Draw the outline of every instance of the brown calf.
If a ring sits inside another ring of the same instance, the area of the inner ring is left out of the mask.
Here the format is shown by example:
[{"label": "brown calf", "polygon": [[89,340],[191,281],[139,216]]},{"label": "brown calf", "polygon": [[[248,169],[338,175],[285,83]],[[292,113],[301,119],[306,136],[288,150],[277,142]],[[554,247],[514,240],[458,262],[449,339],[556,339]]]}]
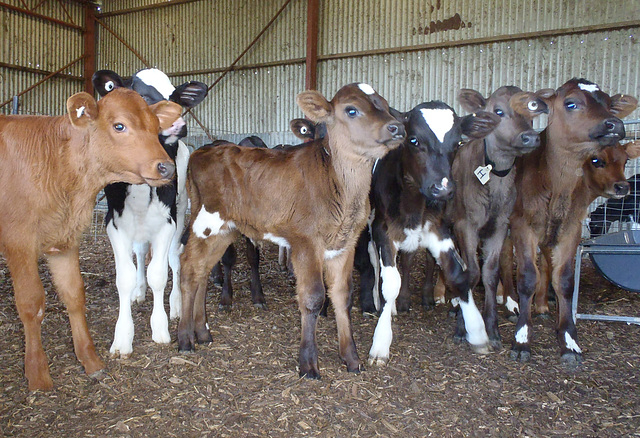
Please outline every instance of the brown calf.
[{"label": "brown calf", "polygon": [[67,100],[68,116],[49,117],[41,116],[0,116],[0,188],[0,250],[5,256],[12,277],[17,310],[24,326],[25,340],[25,373],[31,390],[53,388],[46,356],[41,343],[41,328],[45,307],[45,293],[38,274],[38,257],[45,253],[56,288],[68,311],[76,355],[89,375],[100,370],[105,366],[96,353],[85,319],[85,292],[80,272],[78,247],[80,235],[89,224],[97,193],[107,184],[118,181],[156,186],[169,182],[174,172],[174,166],[158,141],[159,117],[165,130],[180,116],[181,106],[166,102],[149,107],[136,92],[120,88],[97,102],[88,93],[78,93]]},{"label": "brown calf", "polygon": [[[537,93],[527,93],[531,98],[526,105],[519,105],[515,111],[510,104],[513,98],[518,102],[522,95],[522,89],[512,86],[505,86],[499,88],[486,99],[475,90],[461,89],[458,95],[459,102],[468,112],[489,111],[499,116],[501,122],[485,139],[471,139],[457,154],[452,167],[452,176],[458,187],[452,202],[448,203],[447,214],[451,220],[461,255],[469,270],[470,285],[473,290],[482,279],[485,293],[483,317],[491,345],[495,348],[501,348],[496,309],[496,291],[500,268],[499,262],[501,249],[508,231],[509,218],[516,198],[515,177],[517,170],[514,165],[517,157],[531,152],[540,145],[539,135],[532,127],[532,119],[547,110],[547,106],[538,96],[547,94],[553,90],[542,90]],[[458,325],[458,337],[463,337],[464,325]],[[480,249],[483,262],[481,271],[478,257]]]},{"label": "brown calf", "polygon": [[[597,197],[602,196],[612,199],[620,199],[628,194],[630,186],[624,174],[625,165],[628,159],[634,159],[640,156],[640,142],[632,142],[605,149],[586,161],[582,167],[583,173],[582,181],[577,185],[573,196],[576,215],[572,224],[572,229],[565,232],[571,235],[579,242],[581,235],[581,224],[587,214],[587,208]],[[549,259],[551,255],[548,248],[544,248],[540,262],[540,279],[537,285],[535,295],[535,312],[544,316],[549,313],[548,300],[548,289],[550,278],[550,264]]]},{"label": "brown calf", "polygon": [[[586,160],[606,147],[614,145],[625,136],[623,124],[619,117],[624,117],[636,108],[638,102],[634,97],[618,95],[611,97],[601,91],[597,85],[583,79],[572,79],[544,99],[550,110],[548,126],[541,134],[541,147],[517,162],[518,172],[516,176],[517,197],[511,220],[511,228],[517,263],[517,284],[520,312],[515,332],[515,340],[511,352],[512,358],[523,361],[530,359],[531,317],[531,303],[539,275],[536,263],[536,253],[538,246],[551,255],[552,284],[558,296],[558,313],[557,336],[563,362],[570,363],[581,362],[581,350],[577,343],[577,332],[571,313],[574,267],[572,262],[578,242],[573,231],[578,218],[584,215],[578,209],[582,207],[573,201],[573,193],[582,180],[581,169]],[[521,105],[527,105],[524,98]]]},{"label": "brown calf", "polygon": [[255,240],[268,240],[291,247],[292,262],[297,282],[297,293],[302,322],[299,374],[318,379],[316,332],[317,317],[325,299],[325,282],[335,311],[338,330],[340,356],[350,372],[359,372],[361,364],[353,341],[350,318],[351,296],[351,276],[356,241],[360,232],[365,226],[370,210],[368,196],[374,162],[401,143],[405,135],[404,126],[390,115],[387,102],[366,84],[350,84],[340,89],[330,103],[317,91],[306,91],[297,96],[298,105],[312,121],[326,123],[327,133],[325,137],[291,149],[279,150],[223,145],[199,149],[191,155],[188,177],[188,188],[193,212],[188,231],[188,240],[181,258],[182,314],[178,329],[179,351],[192,351],[196,341],[200,343],[213,341],[207,326],[205,303],[207,274],[240,233]]}]

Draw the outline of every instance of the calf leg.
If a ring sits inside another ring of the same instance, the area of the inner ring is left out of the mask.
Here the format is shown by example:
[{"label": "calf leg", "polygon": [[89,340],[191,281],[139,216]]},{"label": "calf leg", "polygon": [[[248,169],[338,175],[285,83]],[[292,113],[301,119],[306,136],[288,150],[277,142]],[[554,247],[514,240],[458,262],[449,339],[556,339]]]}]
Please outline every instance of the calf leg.
[{"label": "calf leg", "polygon": [[168,264],[169,250],[171,246],[171,241],[175,232],[175,224],[166,222],[162,227],[155,235],[152,242],[153,254],[147,270],[147,280],[149,285],[153,292],[153,308],[150,320],[153,341],[157,343],[170,343],[171,339],[168,328],[168,320],[164,305],[164,296],[168,275]]},{"label": "calf leg", "polygon": [[427,242],[427,247],[431,253],[441,266],[446,284],[454,294],[455,302],[460,305],[466,333],[466,339],[476,353],[484,354],[489,352],[488,343],[489,341],[482,316],[475,304],[470,286],[469,274],[462,264],[462,259],[456,250],[452,239],[447,229],[443,226],[432,226],[430,238]]},{"label": "calf leg", "polygon": [[195,342],[204,343],[211,342],[212,338],[207,326],[206,307],[206,290],[208,274],[216,263],[220,260],[228,247],[234,240],[237,235],[234,231],[226,234],[213,235],[203,239],[191,232],[181,257],[181,296],[182,300],[180,321],[178,327],[178,349],[182,352],[195,350]]},{"label": "calf leg", "polygon": [[181,246],[180,239],[182,231],[182,226],[177,228],[171,243],[168,256],[168,260],[172,273],[172,288],[169,299],[170,311],[170,318],[173,319],[178,318],[181,312],[180,272],[180,262]]},{"label": "calf leg", "polygon": [[146,297],[147,285],[145,274],[145,261],[149,250],[149,246],[148,242],[133,242],[132,246],[136,259],[136,285],[131,294],[131,301],[140,303],[144,301]]},{"label": "calf leg", "polygon": [[482,277],[485,293],[484,309],[483,314],[485,324],[491,345],[495,349],[501,349],[502,345],[498,327],[497,306],[496,297],[497,285],[499,280],[500,266],[500,255],[504,238],[506,234],[506,223],[503,228],[497,229],[494,235],[485,240],[483,247],[483,257],[484,261],[482,269]]},{"label": "calf leg", "polygon": [[502,294],[497,293],[497,303],[505,305],[507,312],[507,318],[512,322],[517,322],[519,311],[518,298],[513,279],[513,245],[511,237],[509,235],[505,238],[500,255],[500,279],[502,286]]},{"label": "calf leg", "polygon": [[318,254],[311,244],[307,243],[292,248],[292,261],[297,283],[297,296],[299,308],[301,315],[301,341],[299,355],[299,375],[308,378],[316,379],[320,378],[316,337],[317,320],[325,299],[325,290],[322,273],[322,255]]},{"label": "calf leg", "polygon": [[259,247],[252,242],[250,238],[245,238],[246,242],[246,251],[247,259],[251,269],[251,278],[250,285],[252,301],[255,307],[266,309],[266,301],[263,292],[259,273],[260,255]]},{"label": "calf leg", "polygon": [[233,298],[232,271],[233,267],[237,261],[237,253],[235,247],[232,243],[225,251],[222,257],[221,262],[223,274],[222,292],[219,305],[219,309],[224,310],[231,310]]},{"label": "calf leg", "polygon": [[374,294],[379,296],[378,287],[378,272],[379,270],[377,253],[374,242],[368,238],[371,236],[366,228],[361,234],[357,243],[354,264],[360,275],[360,307],[363,314],[374,314],[378,311],[375,303]]},{"label": "calf leg", "polygon": [[573,319],[572,310],[572,301],[574,290],[574,258],[580,237],[580,229],[574,235],[569,237],[567,232],[560,241],[556,248],[554,248],[552,260],[557,261],[553,266],[552,277],[552,284],[557,293],[558,316],[557,331],[557,337],[560,348],[562,361],[568,364],[576,364],[582,362],[582,351],[577,342],[577,330]]},{"label": "calf leg", "polygon": [[104,364],[96,353],[93,341],[89,332],[86,318],[85,291],[79,265],[79,254],[78,247],[72,247],[63,252],[48,256],[48,262],[56,289],[67,309],[72,333],[75,354],[89,376],[105,368]]},{"label": "calf leg", "polygon": [[54,387],[49,371],[48,361],[42,345],[41,336],[41,326],[45,310],[45,292],[39,277],[36,253],[22,249],[18,251],[6,251],[5,255],[12,279],[17,310],[24,327],[25,345],[25,375],[28,381],[29,390],[50,390]]},{"label": "calf leg", "polygon": [[334,309],[338,333],[339,347],[339,354],[348,371],[358,373],[361,371],[361,363],[359,359],[353,337],[350,313],[352,302],[352,286],[351,275],[353,267],[354,253],[353,249],[331,260],[326,261],[326,267],[325,271],[328,288],[328,294]]},{"label": "calf leg", "polygon": [[550,283],[551,267],[551,256],[550,251],[547,249],[542,251],[540,258],[540,263],[539,267],[540,277],[536,287],[534,298],[534,305],[536,313],[540,314],[544,318],[548,318],[549,314],[548,295]]},{"label": "calf leg", "polygon": [[396,302],[396,309],[400,312],[408,312],[410,309],[411,294],[409,284],[410,286],[410,273],[415,254],[414,252],[405,252],[401,251],[398,255],[400,268],[401,268],[401,284],[399,293]]},{"label": "calf leg", "polygon": [[425,275],[425,280],[422,286],[422,305],[428,309],[433,307],[436,303],[440,303],[439,297],[435,296],[434,291],[434,273],[436,265],[436,261],[428,250],[426,252],[424,269]]},{"label": "calf leg", "polygon": [[369,354],[369,365],[377,364],[379,365],[386,364],[389,358],[389,352],[392,339],[392,315],[396,313],[395,308],[396,299],[399,293],[401,285],[401,278],[396,263],[397,251],[394,246],[389,240],[384,231],[374,229],[374,235],[380,256],[381,272],[380,276],[382,283],[381,287],[383,297],[385,302],[374,332],[373,342]]},{"label": "calf leg", "polygon": [[528,227],[524,227],[516,228],[514,225],[512,235],[516,252],[517,266],[517,286],[519,298],[519,314],[515,329],[515,339],[510,354],[512,359],[524,362],[530,359],[531,352],[530,341],[532,333],[531,310],[531,302],[539,275],[536,263],[536,250],[538,245],[538,241]]},{"label": "calf leg", "polygon": [[[132,353],[133,349],[132,346],[135,330],[131,310],[132,296],[137,284],[136,275],[136,267],[132,260],[131,253],[133,246],[132,239],[122,230],[118,230],[113,226],[113,222],[109,222],[106,229],[114,254],[116,274],[116,283],[119,299],[119,312],[114,332],[114,338],[109,352],[113,355],[120,355],[124,357]],[[144,265],[144,258],[142,262]]]}]

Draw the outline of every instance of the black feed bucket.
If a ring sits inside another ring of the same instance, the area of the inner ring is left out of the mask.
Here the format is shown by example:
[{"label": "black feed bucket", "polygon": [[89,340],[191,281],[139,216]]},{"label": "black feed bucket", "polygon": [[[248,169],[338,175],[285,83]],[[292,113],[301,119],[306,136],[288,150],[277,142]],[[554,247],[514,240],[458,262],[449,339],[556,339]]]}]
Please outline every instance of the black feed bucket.
[{"label": "black feed bucket", "polygon": [[640,292],[640,230],[627,230],[607,234],[588,240],[582,244],[589,247],[589,255],[593,264],[603,277],[620,288],[634,292]]}]

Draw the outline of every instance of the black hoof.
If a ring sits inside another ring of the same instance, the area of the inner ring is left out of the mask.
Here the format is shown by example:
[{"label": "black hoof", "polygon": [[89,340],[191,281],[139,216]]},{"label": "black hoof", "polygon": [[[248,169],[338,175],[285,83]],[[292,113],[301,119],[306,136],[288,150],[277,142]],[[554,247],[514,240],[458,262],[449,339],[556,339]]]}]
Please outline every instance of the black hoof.
[{"label": "black hoof", "polygon": [[255,303],[253,304],[254,308],[265,310],[268,310],[267,304],[265,303]]},{"label": "black hoof", "polygon": [[526,362],[530,360],[531,355],[530,351],[524,350],[512,349],[510,352],[510,358],[515,361]]},{"label": "black hoof", "polygon": [[310,370],[306,372],[300,371],[299,375],[301,378],[303,377],[307,379],[319,380],[322,378],[321,377],[318,371],[312,370]]},{"label": "black hoof", "polygon": [[358,374],[362,373],[361,372],[366,370],[363,364],[359,364],[355,367],[351,367],[347,366],[347,371],[351,373]]},{"label": "black hoof", "polygon": [[453,308],[448,311],[448,317],[452,318],[456,318],[457,316],[457,312],[455,308]]},{"label": "black hoof", "polygon": [[408,313],[410,310],[410,302],[398,301],[396,303],[396,309],[398,313]]},{"label": "black hoof", "polygon": [[219,304],[218,307],[219,310],[222,311],[228,312],[232,310],[232,305],[230,304]]},{"label": "black hoof", "polygon": [[454,344],[461,344],[465,342],[466,342],[466,336],[462,335],[463,336],[456,334],[453,336],[453,340]]},{"label": "black hoof", "polygon": [[496,351],[498,351],[502,350],[503,346],[501,340],[502,339],[490,339],[489,343],[490,343],[491,348]]},{"label": "black hoof", "polygon": [[516,314],[509,314],[511,315],[507,316],[508,321],[509,321],[515,324],[516,323],[517,323],[519,316]]},{"label": "black hoof", "polygon": [[583,360],[582,355],[578,353],[570,351],[570,352],[563,353],[561,357],[561,361],[564,365],[568,366],[573,367],[577,366],[581,364]]}]

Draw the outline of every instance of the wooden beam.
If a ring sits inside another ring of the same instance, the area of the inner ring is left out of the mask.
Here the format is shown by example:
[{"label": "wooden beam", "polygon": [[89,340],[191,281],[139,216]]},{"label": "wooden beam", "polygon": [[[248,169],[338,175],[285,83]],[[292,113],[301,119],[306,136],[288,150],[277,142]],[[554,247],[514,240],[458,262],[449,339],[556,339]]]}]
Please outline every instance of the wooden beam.
[{"label": "wooden beam", "polygon": [[84,48],[84,52],[86,56],[84,60],[84,88],[87,93],[94,95],[94,89],[92,83],[92,77],[96,68],[96,33],[95,16],[96,8],[92,4],[83,6],[85,14],[85,30],[83,38]]},{"label": "wooden beam", "polygon": [[317,87],[317,74],[318,52],[319,15],[319,0],[308,0],[307,5],[307,30],[306,53],[305,90],[315,90]]},{"label": "wooden beam", "polygon": [[83,27],[70,23],[30,11],[30,10],[18,7],[4,2],[0,2],[0,8],[6,9],[15,12],[35,18],[39,19],[63,26],[67,27],[71,29],[80,31],[84,31]]}]

